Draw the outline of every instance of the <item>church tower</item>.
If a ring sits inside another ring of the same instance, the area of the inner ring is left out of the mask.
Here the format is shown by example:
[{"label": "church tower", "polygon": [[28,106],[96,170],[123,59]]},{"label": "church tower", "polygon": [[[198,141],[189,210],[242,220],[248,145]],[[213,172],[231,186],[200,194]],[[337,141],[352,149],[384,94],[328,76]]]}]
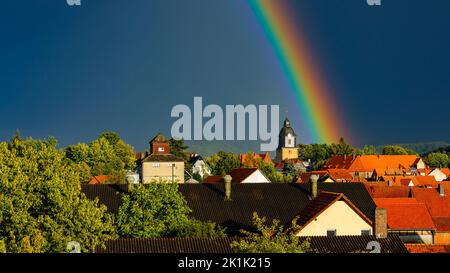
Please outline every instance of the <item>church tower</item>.
[{"label": "church tower", "polygon": [[298,149],[296,141],[296,134],[291,126],[290,122],[287,117],[284,121],[283,126],[279,134],[279,143],[277,148],[275,161],[278,162],[284,161],[290,159],[298,159]]}]

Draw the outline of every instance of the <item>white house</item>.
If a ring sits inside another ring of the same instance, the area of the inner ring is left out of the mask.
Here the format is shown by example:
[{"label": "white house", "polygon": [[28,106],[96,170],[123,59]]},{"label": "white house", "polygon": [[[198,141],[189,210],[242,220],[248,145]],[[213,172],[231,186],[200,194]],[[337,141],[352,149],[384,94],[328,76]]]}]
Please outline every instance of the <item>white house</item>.
[{"label": "white house", "polygon": [[191,154],[190,157],[189,161],[192,166],[192,172],[193,174],[197,174],[201,177],[203,178],[206,175],[210,176],[211,175],[211,171],[209,167],[206,163],[202,157],[197,154]]},{"label": "white house", "polygon": [[433,170],[429,173],[429,176],[434,176],[437,182],[441,182],[448,179],[450,175],[450,172],[448,168],[443,169],[437,168]]},{"label": "white house", "polygon": [[316,197],[312,197],[313,199],[298,215],[297,225],[301,228],[295,232],[297,236],[340,236],[363,235],[368,236],[374,234],[373,226],[373,222],[365,215],[346,197],[342,193],[326,192],[322,191]]}]

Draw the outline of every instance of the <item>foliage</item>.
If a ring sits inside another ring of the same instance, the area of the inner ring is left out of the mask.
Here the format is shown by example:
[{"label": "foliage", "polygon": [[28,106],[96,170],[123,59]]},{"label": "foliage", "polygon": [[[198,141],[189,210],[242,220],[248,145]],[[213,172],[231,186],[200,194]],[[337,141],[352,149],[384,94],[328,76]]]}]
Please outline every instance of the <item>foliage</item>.
[{"label": "foliage", "polygon": [[375,146],[371,145],[369,146],[365,145],[367,146],[364,146],[362,150],[361,149],[360,154],[365,155],[377,155],[377,151]]},{"label": "foliage", "polygon": [[356,149],[349,144],[348,145],[342,137],[341,137],[339,141],[340,142],[336,144],[334,143],[330,145],[329,146],[330,154],[331,156],[335,156],[354,155],[357,151],[357,149]]},{"label": "foliage", "polygon": [[66,252],[67,242],[76,241],[81,244],[81,250],[85,252],[91,251],[98,245],[102,245],[106,240],[115,238],[115,231],[112,218],[106,211],[106,207],[98,205],[98,201],[89,201],[81,191],[80,179],[82,175],[72,162],[66,160],[62,151],[56,149],[56,140],[52,138],[41,141],[30,139],[22,140],[18,135],[10,142],[0,142],[0,252]]},{"label": "foliage", "polygon": [[240,167],[241,163],[238,156],[235,154],[221,151],[207,158],[206,157],[206,162],[210,168],[211,170],[211,175],[220,175],[222,176],[230,173],[232,170]]},{"label": "foliage", "polygon": [[291,227],[286,229],[281,225],[279,220],[274,220],[270,226],[266,225],[266,217],[260,218],[256,212],[253,213],[253,225],[257,228],[258,232],[254,233],[243,230],[241,232],[247,237],[239,241],[234,241],[231,246],[235,252],[242,253],[305,253],[314,252],[311,247],[308,239],[302,240],[295,235],[295,231],[299,228],[294,219],[292,222]]},{"label": "foliage", "polygon": [[299,158],[305,161],[309,161],[311,162],[311,166],[313,170],[317,170],[321,169],[326,162],[331,156],[331,152],[329,146],[325,144],[300,144],[299,147]]},{"label": "foliage", "polygon": [[296,169],[294,164],[290,163],[286,163],[284,168],[284,172],[287,176],[288,175],[292,177],[295,177],[296,176],[298,172],[297,169]]},{"label": "foliage", "polygon": [[183,139],[179,139],[179,140],[172,138],[169,140],[170,152],[170,153],[174,155],[184,159],[185,161],[189,159],[188,155],[186,152],[186,151],[188,148],[188,146],[186,146]]},{"label": "foliage", "polygon": [[449,157],[447,154],[441,153],[429,153],[424,159],[425,163],[429,166],[435,168],[444,168],[448,166],[450,162]]},{"label": "foliage", "polygon": [[77,168],[83,173],[83,181],[86,182],[93,176],[102,175],[109,175],[112,182],[123,182],[125,174],[128,170],[133,170],[135,167],[135,153],[133,148],[122,140],[117,133],[110,132],[100,134],[99,138],[88,144],[82,143],[70,146],[65,149],[65,154],[68,159],[77,164]]},{"label": "foliage", "polygon": [[215,224],[209,222],[205,223],[189,218],[188,214],[191,212],[184,198],[178,190],[178,185],[175,183],[151,183],[143,185],[143,184],[134,186],[129,194],[123,196],[122,203],[117,216],[117,227],[119,236],[148,238],[157,237],[172,237],[187,236],[191,237],[200,236],[207,236],[212,237],[225,235],[223,230]]},{"label": "foliage", "polygon": [[383,148],[383,150],[382,154],[385,155],[415,155],[416,153],[416,152],[407,148],[401,147],[403,146],[393,145],[388,145]]}]

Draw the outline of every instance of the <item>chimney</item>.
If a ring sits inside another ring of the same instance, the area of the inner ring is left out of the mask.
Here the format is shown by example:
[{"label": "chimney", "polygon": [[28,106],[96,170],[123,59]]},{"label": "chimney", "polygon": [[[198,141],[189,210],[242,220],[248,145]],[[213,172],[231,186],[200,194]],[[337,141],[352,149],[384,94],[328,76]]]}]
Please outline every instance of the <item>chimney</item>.
[{"label": "chimney", "polygon": [[438,185],[438,188],[440,197],[444,197],[445,196],[445,192],[443,184],[442,183]]},{"label": "chimney", "polygon": [[229,175],[225,175],[223,179],[224,179],[225,189],[225,201],[232,201],[231,196],[231,185],[232,177]]},{"label": "chimney", "polygon": [[387,238],[387,210],[384,208],[378,208],[378,206],[375,210],[375,225],[374,230],[376,238],[381,238],[379,239],[386,238]]},{"label": "chimney", "polygon": [[317,194],[318,182],[319,176],[317,175],[312,175],[310,176],[311,188],[311,195],[312,199],[314,199],[316,198],[318,193]]}]

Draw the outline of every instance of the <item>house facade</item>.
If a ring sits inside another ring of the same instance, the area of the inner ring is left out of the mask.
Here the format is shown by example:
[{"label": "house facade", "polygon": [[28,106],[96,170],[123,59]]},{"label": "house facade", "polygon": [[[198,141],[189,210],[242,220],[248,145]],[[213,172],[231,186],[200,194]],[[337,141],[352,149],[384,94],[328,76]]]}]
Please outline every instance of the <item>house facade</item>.
[{"label": "house facade", "polygon": [[192,166],[192,172],[193,174],[197,174],[201,177],[210,176],[211,174],[211,170],[203,158],[197,154],[191,154],[190,157],[189,162]]},{"label": "house facade", "polygon": [[326,192],[322,192],[299,213],[299,219],[298,224],[302,228],[295,234],[298,236],[367,236],[373,235],[373,227],[372,220],[366,217],[343,193]]},{"label": "house facade", "polygon": [[170,145],[166,138],[161,134],[157,134],[150,142],[150,151],[143,159],[138,161],[138,172],[141,178],[141,183],[150,183],[154,182],[161,183],[185,183],[184,168],[184,160],[174,155],[170,154]]}]

